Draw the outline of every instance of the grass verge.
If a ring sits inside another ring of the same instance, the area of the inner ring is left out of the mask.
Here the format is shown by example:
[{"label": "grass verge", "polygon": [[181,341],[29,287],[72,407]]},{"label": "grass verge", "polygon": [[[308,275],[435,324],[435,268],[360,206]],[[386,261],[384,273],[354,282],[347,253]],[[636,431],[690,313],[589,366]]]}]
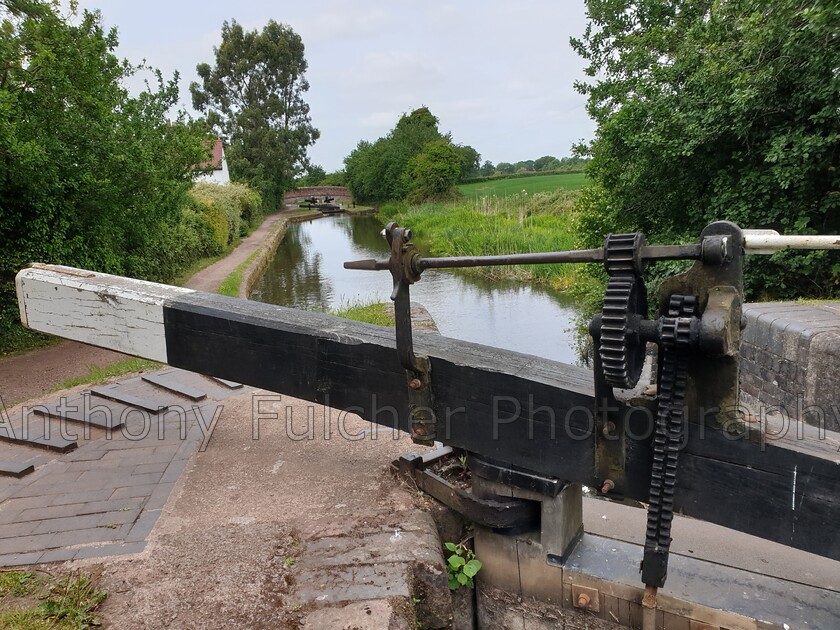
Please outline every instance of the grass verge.
[{"label": "grass verge", "polygon": [[162,367],[162,364],[150,360],[139,358],[129,358],[104,367],[92,366],[86,374],[66,380],[54,388],[52,392],[71,388],[79,385],[86,384],[94,385],[103,383],[112,378],[126,374],[144,371],[154,370]]},{"label": "grass verge", "polygon": [[246,270],[260,252],[262,250],[257,250],[242,263],[236,267],[234,271],[226,277],[220,285],[217,291],[218,294],[234,297],[239,297],[239,289],[242,283],[244,276]]},{"label": "grass verge", "polygon": [[374,303],[370,304],[361,304],[349,305],[331,313],[336,316],[351,320],[383,326],[393,327],[395,324],[393,309],[390,304],[382,303]]},{"label": "grass verge", "polygon": [[0,627],[21,630],[38,630],[47,628],[57,630],[83,630],[101,625],[94,613],[107,596],[105,592],[100,591],[89,577],[76,573],[68,576],[58,577],[47,574],[38,575],[28,571],[11,570],[0,572]]}]

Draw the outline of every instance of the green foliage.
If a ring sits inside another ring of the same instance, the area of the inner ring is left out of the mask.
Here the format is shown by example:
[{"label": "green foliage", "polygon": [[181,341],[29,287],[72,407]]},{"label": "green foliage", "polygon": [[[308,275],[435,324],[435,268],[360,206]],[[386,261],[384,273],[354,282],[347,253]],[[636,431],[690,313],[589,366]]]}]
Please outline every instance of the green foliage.
[{"label": "green foliage", "polygon": [[[840,97],[840,50],[836,41],[840,4],[785,0],[762,4],[749,0],[688,0],[678,3],[655,0],[633,3],[617,0],[587,0],[590,23],[583,37],[571,43],[589,63],[587,74],[593,79],[576,87],[588,97],[588,111],[598,124],[595,141],[579,149],[593,157],[588,172],[596,187],[580,199],[584,243],[600,243],[607,231],[645,230],[650,241],[694,240],[705,223],[728,218],[746,228],[772,228],[784,233],[837,233],[840,229]],[[770,257],[749,259],[746,281],[750,296],[787,298],[799,295],[837,295],[840,278],[840,258],[836,254],[783,252]]]},{"label": "green foliage", "polygon": [[22,597],[32,594],[40,588],[42,581],[37,578],[35,574],[29,571],[6,570],[0,572],[0,597]]},{"label": "green foliage", "polygon": [[[553,192],[531,195],[485,196],[445,203],[435,203],[410,206],[404,203],[382,205],[380,215],[384,221],[394,220],[412,229],[415,239],[428,254],[439,256],[490,255],[545,251],[572,248],[576,241],[575,229],[576,221],[572,210],[577,194],[572,191],[558,190]],[[572,265],[546,265],[510,267],[481,267],[463,271],[489,278],[515,278],[520,280],[543,283],[559,288],[567,288],[573,284],[575,271]]]},{"label": "green foliage", "polygon": [[[0,0],[0,200],[0,242],[0,297],[5,298],[0,318],[0,352],[34,339],[19,330],[16,315],[6,306],[15,272],[31,261],[66,264],[110,273],[157,278],[165,275],[161,253],[173,243],[169,228],[180,223],[184,197],[198,165],[208,157],[208,135],[204,126],[188,121],[183,113],[172,117],[170,110],[178,100],[177,75],[166,82],[157,71],[120,60],[113,54],[117,46],[116,31],[104,32],[100,12],[84,12],[68,20],[58,13],[58,4],[42,0]],[[137,97],[131,97],[122,85],[140,70],[152,72],[151,85]]]},{"label": "green foliage", "polygon": [[346,175],[344,170],[340,170],[335,172],[327,173],[323,179],[318,184],[325,186],[346,186]]},{"label": "green foliage", "polygon": [[[206,182],[196,183],[190,193],[207,211],[209,224],[213,227],[214,236],[218,239],[224,230],[225,241],[221,243],[222,247],[230,244],[235,239],[248,233],[250,229],[258,225],[263,216],[260,211],[261,205],[260,195],[246,185],[233,183],[224,185]],[[226,222],[226,229],[222,230],[219,224],[219,210],[223,215]]]},{"label": "green foliage", "polygon": [[466,547],[462,544],[458,544],[447,542],[444,546],[452,554],[447,557],[447,571],[450,590],[456,590],[464,586],[474,589],[474,577],[479,572],[482,567],[482,563],[476,559],[473,550]]},{"label": "green foliage", "polygon": [[440,199],[452,196],[455,184],[462,172],[461,152],[446,139],[442,139],[427,143],[421,151],[412,157],[408,162],[403,173],[406,182],[405,187],[408,192],[407,196],[408,202],[417,203],[425,200]]},{"label": "green foliage", "polygon": [[472,147],[468,145],[456,145],[455,148],[459,155],[460,162],[459,181],[478,175],[481,163],[480,158],[480,154]]},{"label": "green foliage", "polygon": [[[362,140],[345,160],[345,178],[355,200],[361,203],[379,202],[406,198],[410,194],[417,200],[427,191],[434,196],[441,194],[439,188],[450,179],[449,173],[452,168],[456,170],[455,179],[450,182],[445,192],[449,194],[465,166],[463,161],[471,159],[471,147],[453,147],[450,136],[441,134],[438,129],[438,120],[425,106],[401,117],[394,129],[386,136],[373,143]],[[412,163],[413,159],[434,143],[431,153]],[[413,164],[409,172],[409,163]],[[443,148],[444,143],[450,148]]]},{"label": "green foliage", "polygon": [[207,114],[207,121],[228,143],[227,157],[232,179],[245,181],[259,192],[267,210],[273,210],[282,206],[283,192],[294,187],[294,180],[308,165],[305,150],[319,138],[319,132],[311,124],[308,105],[302,98],[310,86],[303,76],[307,68],[302,40],[290,27],[270,20],[262,30],[245,31],[236,21],[222,23],[222,44],[215,49],[215,67],[203,63],[196,66],[202,84],[194,82],[190,86],[194,108]]},{"label": "green foliage", "polygon": [[383,326],[393,327],[395,323],[393,309],[390,304],[380,303],[373,303],[371,304],[359,304],[347,305],[336,311],[331,313],[335,316],[351,320]]},{"label": "green foliage", "polygon": [[107,593],[97,590],[91,580],[84,576],[73,576],[59,579],[50,586],[47,598],[38,608],[40,615],[46,619],[54,622],[63,621],[68,622],[73,627],[82,629],[100,625],[99,620],[92,614],[107,597]]},{"label": "green foliage", "polygon": [[115,377],[138,372],[145,372],[155,370],[163,367],[161,364],[150,360],[138,358],[129,358],[103,367],[91,366],[88,372],[84,375],[66,380],[52,389],[53,392],[71,388],[80,385],[86,384],[95,385],[105,383],[110,379]]},{"label": "green foliage", "polygon": [[317,165],[310,165],[306,168],[306,174],[297,180],[296,185],[299,187],[316,186],[321,185],[324,180],[327,176],[327,174],[321,166]]}]

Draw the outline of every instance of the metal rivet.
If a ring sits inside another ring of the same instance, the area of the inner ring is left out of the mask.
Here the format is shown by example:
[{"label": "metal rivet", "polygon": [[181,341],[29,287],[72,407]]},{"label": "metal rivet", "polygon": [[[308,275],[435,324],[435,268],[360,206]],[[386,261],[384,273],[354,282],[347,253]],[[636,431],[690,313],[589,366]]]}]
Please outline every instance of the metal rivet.
[{"label": "metal rivet", "polygon": [[413,390],[418,390],[422,387],[422,383],[420,379],[414,378],[409,383],[409,387]]}]

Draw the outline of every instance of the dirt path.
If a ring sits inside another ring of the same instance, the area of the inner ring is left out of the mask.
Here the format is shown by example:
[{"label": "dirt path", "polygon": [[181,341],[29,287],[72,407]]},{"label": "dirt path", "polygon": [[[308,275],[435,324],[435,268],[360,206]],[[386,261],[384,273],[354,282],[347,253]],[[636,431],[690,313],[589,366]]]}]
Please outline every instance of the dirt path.
[{"label": "dirt path", "polygon": [[226,277],[236,269],[239,265],[247,260],[264,242],[276,224],[288,216],[287,212],[278,212],[268,216],[259,227],[238,246],[231,254],[193,275],[184,285],[185,287],[202,291],[213,292],[217,290]]},{"label": "dirt path", "polygon": [[[105,367],[126,359],[127,355],[71,341],[62,341],[53,346],[0,360],[0,406],[9,406],[44,395],[66,380],[83,376],[93,367]],[[288,216],[290,212],[278,212],[271,215],[229,255],[192,276],[184,286],[198,290],[212,292],[217,290],[222,281],[259,248],[277,223]]]}]

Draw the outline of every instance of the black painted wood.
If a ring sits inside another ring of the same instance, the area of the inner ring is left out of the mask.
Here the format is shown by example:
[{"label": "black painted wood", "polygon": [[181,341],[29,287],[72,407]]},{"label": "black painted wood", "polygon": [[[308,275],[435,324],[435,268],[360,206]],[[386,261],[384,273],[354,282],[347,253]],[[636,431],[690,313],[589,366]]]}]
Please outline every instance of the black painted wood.
[{"label": "black painted wood", "polygon": [[[164,312],[169,365],[239,382],[353,412],[373,422],[408,429],[405,375],[397,359],[393,330],[312,313],[197,292],[166,304]],[[439,441],[542,475],[596,486],[591,412],[593,405],[592,374],[586,370],[530,356],[431,335],[417,335],[415,351],[429,356]],[[837,454],[823,444],[810,442],[807,449],[780,443],[763,448],[746,439],[734,440],[708,428],[693,424],[680,463],[675,504],[679,512],[839,560],[840,542],[835,525],[840,521],[840,467]],[[627,442],[627,497],[647,502],[651,462],[650,425],[640,412],[628,423],[637,438]],[[793,489],[794,470],[798,481]]]}]

